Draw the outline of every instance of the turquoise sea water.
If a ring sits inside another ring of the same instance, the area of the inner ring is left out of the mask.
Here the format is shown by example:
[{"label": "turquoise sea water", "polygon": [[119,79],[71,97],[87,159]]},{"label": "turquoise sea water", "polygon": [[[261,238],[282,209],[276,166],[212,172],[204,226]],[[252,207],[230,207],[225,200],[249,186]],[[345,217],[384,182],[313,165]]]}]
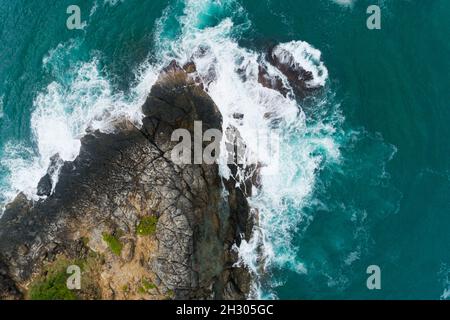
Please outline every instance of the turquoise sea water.
[{"label": "turquoise sea water", "polygon": [[[72,0],[0,0],[0,198],[4,204],[20,190],[32,197],[36,183],[45,170],[50,156],[59,151],[67,161],[77,155],[78,140],[88,126],[105,129],[109,115],[122,115],[135,118],[137,109],[161,66],[172,58],[184,61],[200,47],[210,48],[211,56],[196,61],[200,67],[214,64],[220,77],[210,88],[210,93],[225,116],[236,108],[252,119],[259,117],[259,109],[270,107],[282,113],[282,168],[278,176],[266,176],[264,190],[250,201],[260,210],[266,269],[258,274],[257,291],[260,297],[287,299],[438,299],[450,293],[450,44],[450,1],[355,0],[347,6],[332,0],[244,0],[240,1]],[[270,45],[303,40],[318,50],[329,74],[324,92],[314,99],[299,104],[255,88],[255,84],[234,84],[236,66],[261,56]],[[382,30],[368,30],[366,8],[371,4],[379,4],[382,10]],[[68,30],[66,8],[73,4],[80,5],[84,30]],[[369,291],[366,286],[368,265],[380,265],[382,290]],[[251,243],[240,253],[248,264],[256,259]]]}]

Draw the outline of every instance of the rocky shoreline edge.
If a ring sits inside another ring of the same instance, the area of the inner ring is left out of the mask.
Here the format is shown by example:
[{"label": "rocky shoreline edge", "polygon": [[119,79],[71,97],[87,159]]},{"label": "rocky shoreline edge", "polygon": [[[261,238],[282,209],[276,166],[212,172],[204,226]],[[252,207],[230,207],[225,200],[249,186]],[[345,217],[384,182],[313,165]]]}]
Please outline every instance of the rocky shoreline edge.
[{"label": "rocky shoreline edge", "polygon": [[[250,241],[257,213],[251,211],[248,201],[253,187],[259,188],[258,166],[249,168],[244,182],[233,179],[239,169],[236,165],[228,165],[231,173],[229,180],[222,178],[217,164],[175,164],[170,156],[177,143],[170,140],[175,129],[186,129],[194,136],[194,123],[201,120],[204,131],[211,129],[222,130],[222,115],[199,79],[193,61],[181,67],[174,61],[162,70],[142,108],[144,117],[140,128],[127,120],[114,120],[112,133],[89,132],[82,138],[79,156],[73,162],[64,162],[56,154],[51,160],[47,175],[42,178],[37,189],[42,200],[33,201],[20,194],[7,207],[0,220],[0,299],[133,299],[227,299],[232,300],[249,298],[252,290],[252,275],[248,268],[240,264],[237,249],[243,240]],[[321,86],[312,86],[313,74],[303,69],[289,52],[272,48],[259,68],[258,81],[263,87],[302,99],[319,91]],[[75,290],[68,289],[67,280],[71,272],[78,270],[80,279]],[[267,63],[275,67],[284,77],[270,75],[267,70]],[[55,175],[59,178],[57,184],[52,180]]]}]

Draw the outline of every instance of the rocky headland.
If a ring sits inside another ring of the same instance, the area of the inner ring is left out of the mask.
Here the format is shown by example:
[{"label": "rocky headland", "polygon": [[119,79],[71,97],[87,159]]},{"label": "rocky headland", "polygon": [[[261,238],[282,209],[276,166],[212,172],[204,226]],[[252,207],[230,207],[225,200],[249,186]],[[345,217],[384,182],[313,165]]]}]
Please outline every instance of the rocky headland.
[{"label": "rocky headland", "polygon": [[[73,162],[63,162],[57,154],[52,157],[48,172],[40,181],[36,191],[42,200],[33,201],[20,194],[7,207],[0,220],[0,299],[248,299],[251,290],[252,274],[238,263],[238,254],[235,249],[244,240],[250,240],[257,213],[252,214],[247,200],[253,187],[260,188],[258,164],[248,168],[246,181],[227,180],[220,176],[218,164],[175,164],[171,158],[172,151],[178,143],[170,140],[175,129],[186,129],[194,136],[194,121],[201,121],[204,131],[211,129],[222,130],[222,116],[197,73],[195,64],[191,62],[181,67],[174,61],[162,71],[142,108],[143,118],[142,125],[138,126],[126,120],[115,119],[111,133],[90,130],[82,139],[79,155]],[[265,62],[260,64],[258,78],[260,84],[285,96],[293,95],[301,99],[318,92],[321,86],[311,86],[314,75],[301,67],[289,52],[271,49]],[[78,266],[81,273],[81,289],[69,290],[66,284],[68,266]],[[239,170],[235,165],[228,165],[233,177]],[[269,64],[280,71],[278,75],[268,72]],[[238,134],[239,141],[239,131],[235,128],[226,128]],[[234,114],[241,120],[244,114]]]},{"label": "rocky headland", "polygon": [[[222,129],[222,117],[214,102],[190,74],[196,68],[190,65],[184,69],[173,63],[162,71],[142,109],[144,116],[142,128],[124,120],[116,120],[113,133],[91,132],[83,137],[79,156],[72,162],[62,162],[55,154],[47,175],[39,183],[38,192],[43,198],[39,201],[31,201],[21,194],[8,206],[0,220],[0,299],[246,299],[250,290],[251,275],[245,268],[236,266],[237,254],[233,249],[234,245],[251,236],[252,224],[244,187],[238,188],[235,181],[227,181],[220,177],[217,164],[177,165],[171,161],[171,151],[177,143],[170,140],[174,129],[183,128],[193,132],[194,120],[202,121],[204,130],[211,128]],[[80,266],[81,272],[81,290],[69,290],[66,285],[68,265]],[[58,183],[52,188],[51,174],[59,170]]]}]

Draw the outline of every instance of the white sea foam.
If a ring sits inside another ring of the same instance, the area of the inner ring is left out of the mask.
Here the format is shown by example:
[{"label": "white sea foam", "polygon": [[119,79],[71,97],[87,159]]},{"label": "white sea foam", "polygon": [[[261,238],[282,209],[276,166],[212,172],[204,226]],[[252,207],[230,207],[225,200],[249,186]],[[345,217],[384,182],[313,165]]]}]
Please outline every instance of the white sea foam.
[{"label": "white sea foam", "polygon": [[[340,155],[339,144],[331,138],[335,130],[333,126],[319,121],[313,125],[308,125],[301,107],[293,97],[293,93],[285,97],[277,91],[263,87],[258,81],[258,68],[260,63],[265,64],[270,74],[279,76],[289,88],[284,75],[264,61],[263,54],[239,46],[236,36],[250,24],[236,25],[231,14],[216,24],[206,27],[200,17],[207,16],[212,8],[217,15],[218,1],[202,1],[187,1],[183,16],[179,18],[182,34],[176,39],[165,39],[162,35],[164,22],[168,19],[170,11],[166,11],[158,24],[160,33],[156,35],[161,49],[160,58],[163,64],[175,58],[181,63],[193,60],[209,94],[218,106],[224,118],[223,125],[224,130],[231,125],[238,128],[248,148],[252,149],[260,142],[259,135],[275,130],[281,132],[280,154],[282,166],[277,174],[267,174],[263,167],[261,174],[262,188],[249,199],[259,223],[255,229],[252,238],[249,242],[243,241],[238,249],[241,263],[246,265],[257,275],[263,275],[267,269],[274,265],[288,268],[299,273],[307,273],[306,267],[297,257],[297,249],[291,241],[298,225],[303,218],[302,207],[306,205],[315,185],[317,172],[325,161],[339,161]],[[313,86],[324,86],[329,73],[321,59],[321,52],[305,42],[293,41],[277,46],[277,53],[295,66],[299,66],[313,74],[314,78],[309,84]],[[226,154],[223,153],[220,166],[221,174],[228,179],[230,173],[226,160]],[[260,285],[257,281],[253,286],[255,297],[261,296]],[[220,1],[223,10],[232,5],[233,1]],[[232,116],[237,113],[243,114],[243,120]]]},{"label": "white sea foam", "polygon": [[40,165],[40,160],[33,150],[19,143],[9,142],[4,147],[3,152],[3,156],[0,162],[3,167],[7,168],[9,172],[6,183],[6,186],[2,188],[2,195],[5,199],[6,204],[16,196],[18,192],[23,192],[30,197],[34,197],[37,183],[43,174],[42,168]]},{"label": "white sea foam", "polygon": [[321,52],[313,47],[308,43],[304,41],[291,41],[291,42],[280,44],[274,48],[273,52],[283,64],[287,64],[293,69],[301,68],[313,74],[313,80],[307,82],[307,85],[311,87],[324,86],[328,76],[328,71],[321,59]]},{"label": "white sea foam", "polygon": [[333,0],[334,2],[343,6],[351,6],[357,1],[355,0]]},{"label": "white sea foam", "polygon": [[439,280],[442,284],[443,288],[443,291],[440,297],[441,300],[450,300],[450,267],[447,263],[442,263],[439,270],[438,275]]}]

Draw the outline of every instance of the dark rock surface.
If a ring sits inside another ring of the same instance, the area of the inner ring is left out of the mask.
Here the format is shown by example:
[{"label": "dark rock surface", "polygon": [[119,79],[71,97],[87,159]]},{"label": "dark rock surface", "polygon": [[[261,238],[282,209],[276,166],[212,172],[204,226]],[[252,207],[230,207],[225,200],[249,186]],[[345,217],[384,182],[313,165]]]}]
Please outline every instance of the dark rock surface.
[{"label": "dark rock surface", "polygon": [[59,173],[59,169],[63,166],[63,161],[58,154],[55,155],[50,158],[50,164],[47,173],[44,177],[42,177],[38,184],[37,189],[37,195],[42,197],[46,196],[50,196],[53,189],[53,177]]},{"label": "dark rock surface", "polygon": [[[296,96],[301,99],[315,94],[322,86],[311,86],[309,83],[315,78],[311,72],[304,69],[297,63],[295,63],[294,59],[290,53],[286,51],[282,53],[290,58],[281,59],[281,57],[276,54],[274,50],[277,47],[272,47],[269,51],[267,58],[268,62],[274,66],[285,75]],[[260,70],[260,83],[262,80],[262,84],[266,83],[265,87],[269,85],[274,89],[279,91],[284,95],[286,89],[282,87],[282,82],[276,79],[272,79],[268,80],[263,77],[264,73]],[[288,61],[281,61],[286,60]]]},{"label": "dark rock surface", "polygon": [[285,87],[281,78],[279,77],[273,77],[269,75],[265,66],[261,65],[259,66],[258,75],[258,82],[265,87],[271,89],[278,91],[284,96],[286,97],[289,91],[289,89]]},{"label": "dark rock surface", "polygon": [[15,300],[20,299],[23,297],[21,292],[20,292],[16,286],[16,285],[9,275],[8,268],[4,263],[0,261],[0,300]]},{"label": "dark rock surface", "polygon": [[[60,169],[59,179],[52,195],[50,174],[41,181],[39,188],[41,194],[49,197],[33,203],[20,194],[7,208],[0,221],[0,298],[16,299],[26,296],[28,285],[36,275],[45,272],[45,266],[61,255],[71,259],[84,259],[91,250],[104,255],[99,271],[98,285],[101,289],[103,298],[121,298],[119,283],[112,280],[130,281],[138,276],[132,270],[152,279],[156,287],[146,298],[157,299],[166,296],[177,299],[244,299],[250,291],[250,275],[244,268],[234,267],[237,257],[231,246],[240,242],[241,233],[250,238],[251,224],[246,196],[232,181],[221,181],[217,165],[175,165],[171,160],[171,151],[178,142],[170,141],[173,129],[184,128],[192,132],[194,121],[203,120],[203,130],[210,128],[221,129],[222,121],[220,112],[205,91],[177,63],[172,63],[161,74],[142,109],[145,116],[142,128],[138,128],[128,121],[117,121],[114,133],[91,132],[83,138],[79,156],[72,162],[65,162]],[[155,215],[158,219],[155,235],[145,238],[136,236],[136,229],[141,218]],[[114,234],[124,245],[120,256],[111,255],[101,237],[104,233]],[[229,197],[223,197],[223,186],[228,189]],[[106,284],[100,279],[113,279]]]},{"label": "dark rock surface", "polygon": [[52,180],[50,175],[48,174],[47,174],[43,177],[42,177],[38,184],[37,189],[37,195],[40,196],[48,196],[51,194],[52,188]]}]

